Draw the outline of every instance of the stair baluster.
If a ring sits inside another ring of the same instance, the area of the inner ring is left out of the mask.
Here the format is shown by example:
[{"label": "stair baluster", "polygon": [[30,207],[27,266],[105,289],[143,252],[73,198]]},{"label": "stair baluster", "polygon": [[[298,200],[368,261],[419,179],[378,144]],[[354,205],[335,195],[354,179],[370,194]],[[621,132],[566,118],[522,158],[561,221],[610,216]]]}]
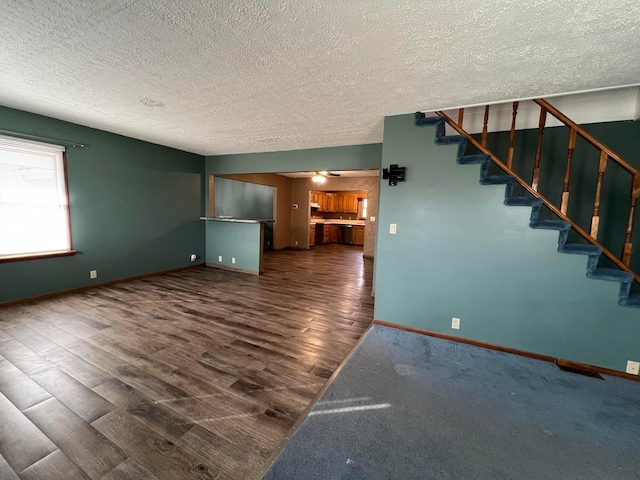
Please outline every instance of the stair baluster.
[{"label": "stair baluster", "polygon": [[570,196],[569,188],[571,173],[571,164],[576,144],[577,135],[577,131],[575,128],[571,128],[569,137],[569,141],[567,159],[567,163],[563,185],[563,191],[561,199],[561,212],[566,215],[567,214],[569,198]]},{"label": "stair baluster", "polygon": [[608,156],[605,151],[601,151],[600,153],[598,173],[596,192],[594,202],[594,208],[592,217],[590,233],[591,237],[597,240],[600,220],[599,216],[599,212],[601,197],[601,192],[602,184],[607,165]]},{"label": "stair baluster", "polygon": [[631,195],[630,212],[627,226],[624,246],[621,261],[627,266],[629,266],[632,252],[632,239],[634,223],[635,210],[638,198],[640,195],[640,175],[636,174],[633,179],[631,190]]},{"label": "stair baluster", "polygon": [[506,165],[510,170],[512,167],[514,151],[515,131],[517,111],[518,111],[519,102],[513,102],[512,121],[510,134],[509,141],[509,145],[507,155]]},{"label": "stair baluster", "polygon": [[461,128],[463,126],[464,110],[464,108],[460,108],[458,111],[458,124]]},{"label": "stair baluster", "polygon": [[542,148],[542,143],[544,130],[546,121],[547,111],[545,107],[541,107],[540,117],[539,122],[539,129],[538,133],[537,146],[534,163],[532,178],[532,188],[536,191],[538,191],[539,178],[540,172],[540,164]]},{"label": "stair baluster", "polygon": [[483,125],[482,134],[481,145],[486,148],[488,130],[489,108],[491,107],[488,105],[486,105],[485,108]]}]

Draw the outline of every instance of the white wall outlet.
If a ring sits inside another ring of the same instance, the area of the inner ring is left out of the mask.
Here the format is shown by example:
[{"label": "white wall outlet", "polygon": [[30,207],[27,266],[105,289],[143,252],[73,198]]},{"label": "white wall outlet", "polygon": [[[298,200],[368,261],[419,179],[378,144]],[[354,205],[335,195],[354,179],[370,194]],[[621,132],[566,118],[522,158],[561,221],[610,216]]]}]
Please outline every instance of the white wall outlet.
[{"label": "white wall outlet", "polygon": [[195,262],[197,257],[197,255],[195,254],[191,254],[190,259],[191,262]]},{"label": "white wall outlet", "polygon": [[90,273],[90,279],[96,279],[97,277],[97,270],[91,270]]},{"label": "white wall outlet", "polygon": [[394,236],[397,232],[397,224],[390,224],[390,234],[394,234]]},{"label": "white wall outlet", "polygon": [[375,222],[376,221],[376,217],[375,216],[371,216],[370,219],[371,222]]},{"label": "white wall outlet", "polygon": [[221,262],[222,262],[223,258],[222,256],[218,256],[218,261]]},{"label": "white wall outlet", "polygon": [[451,328],[454,329],[460,329],[460,318],[452,317]]},{"label": "white wall outlet", "polygon": [[232,257],[232,264],[235,264],[236,262],[236,261],[235,257]]},{"label": "white wall outlet", "polygon": [[640,375],[640,362],[633,361],[629,360],[630,361],[627,361],[626,373],[634,375]]}]

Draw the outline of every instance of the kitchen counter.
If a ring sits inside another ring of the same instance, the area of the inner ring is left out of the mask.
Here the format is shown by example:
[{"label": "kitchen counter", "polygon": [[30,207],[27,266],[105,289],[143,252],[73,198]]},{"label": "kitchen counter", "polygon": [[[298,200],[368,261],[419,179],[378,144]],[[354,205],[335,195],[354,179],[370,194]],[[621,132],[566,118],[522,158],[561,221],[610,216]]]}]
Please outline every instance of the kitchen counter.
[{"label": "kitchen counter", "polygon": [[311,218],[310,224],[315,224],[320,223],[318,224],[335,225],[360,225],[365,226],[365,220],[331,219],[315,218]]},{"label": "kitchen counter", "polygon": [[229,217],[200,217],[200,220],[236,223],[248,223],[252,224],[270,222],[276,222],[272,219],[244,219]]}]

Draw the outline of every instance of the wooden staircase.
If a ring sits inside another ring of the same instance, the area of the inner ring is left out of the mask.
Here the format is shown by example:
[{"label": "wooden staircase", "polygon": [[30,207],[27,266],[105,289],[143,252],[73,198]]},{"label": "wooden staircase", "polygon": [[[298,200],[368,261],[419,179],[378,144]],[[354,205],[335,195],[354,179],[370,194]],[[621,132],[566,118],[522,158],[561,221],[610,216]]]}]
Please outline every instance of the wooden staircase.
[{"label": "wooden staircase", "polygon": [[[559,230],[558,251],[562,253],[588,255],[587,277],[620,282],[619,304],[626,306],[640,306],[640,296],[635,296],[632,292],[640,281],[640,276],[632,268],[633,236],[635,224],[634,220],[637,201],[640,194],[640,172],[612,150],[596,139],[585,130],[543,99],[532,100],[540,109],[534,165],[530,182],[517,172],[518,152],[515,147],[517,114],[521,102],[513,102],[511,126],[506,156],[503,160],[488,148],[490,105],[485,106],[482,133],[475,136],[464,129],[464,109],[460,109],[456,119],[442,111],[435,112],[437,117],[428,117],[421,113],[416,114],[416,125],[439,125],[435,143],[442,144],[458,143],[458,164],[481,163],[480,184],[506,184],[505,205],[532,206],[530,227]],[[619,256],[613,253],[614,247],[603,243],[599,237],[601,230],[601,206],[602,188],[609,163],[614,163],[630,176],[631,193],[616,192],[617,195],[628,195],[628,213],[623,244]],[[576,161],[574,154],[578,137],[598,151],[597,178],[593,178],[595,186],[591,219],[590,225],[581,225],[569,216],[569,209],[572,166]],[[552,115],[569,129],[561,197],[555,201],[542,193],[539,188],[544,136],[546,125],[548,115]],[[569,241],[569,232],[575,232],[583,240],[576,243]],[[541,208],[555,215],[554,219],[541,219]],[[455,131],[459,135],[445,135],[445,122]],[[514,196],[514,189],[517,185],[524,191],[526,196]],[[493,164],[501,170],[500,175],[493,175],[489,172]],[[468,155],[467,145],[474,147],[480,153]]]}]

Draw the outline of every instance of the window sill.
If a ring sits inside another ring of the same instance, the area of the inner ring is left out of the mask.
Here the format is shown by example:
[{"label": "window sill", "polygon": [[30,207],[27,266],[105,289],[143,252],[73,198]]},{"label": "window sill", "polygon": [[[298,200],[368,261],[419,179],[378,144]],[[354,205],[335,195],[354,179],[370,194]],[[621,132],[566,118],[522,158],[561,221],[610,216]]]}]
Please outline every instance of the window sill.
[{"label": "window sill", "polygon": [[30,254],[22,254],[14,255],[0,256],[0,263],[5,263],[49,258],[69,256],[72,256],[79,252],[75,250],[66,250],[62,251],[42,252]]}]

